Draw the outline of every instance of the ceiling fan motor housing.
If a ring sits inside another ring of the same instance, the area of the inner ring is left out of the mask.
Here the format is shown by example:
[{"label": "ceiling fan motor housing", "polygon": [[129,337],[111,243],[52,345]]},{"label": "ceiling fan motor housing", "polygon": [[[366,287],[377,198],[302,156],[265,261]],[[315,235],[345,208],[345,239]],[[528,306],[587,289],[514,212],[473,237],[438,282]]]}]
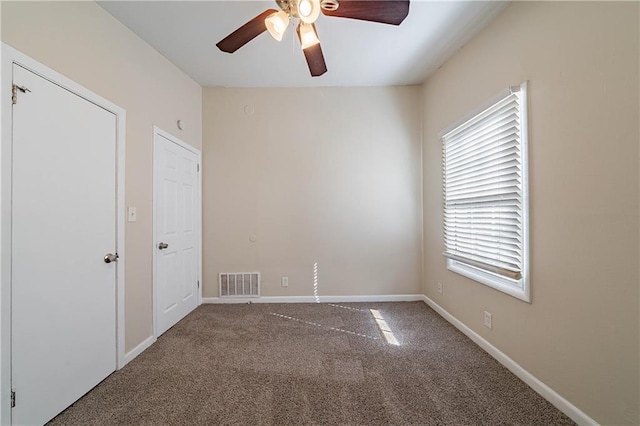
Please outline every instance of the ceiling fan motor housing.
[{"label": "ceiling fan motor housing", "polygon": [[297,12],[296,10],[296,15],[294,15],[295,3],[295,1],[289,0],[275,0],[276,4],[280,7],[280,9],[284,11],[290,15],[297,16]]},{"label": "ceiling fan motor housing", "polygon": [[[299,0],[275,0],[276,4],[284,11],[293,17],[299,18],[298,6]],[[322,9],[330,11],[334,11],[338,9],[339,5],[339,0],[320,0],[320,5]]]}]

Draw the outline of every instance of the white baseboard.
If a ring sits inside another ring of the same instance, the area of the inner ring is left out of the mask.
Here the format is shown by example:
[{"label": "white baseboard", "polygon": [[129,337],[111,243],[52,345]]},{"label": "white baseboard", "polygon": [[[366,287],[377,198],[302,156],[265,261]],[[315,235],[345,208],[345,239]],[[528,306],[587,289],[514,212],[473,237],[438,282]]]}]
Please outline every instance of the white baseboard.
[{"label": "white baseboard", "polygon": [[489,354],[553,405],[569,417],[579,425],[584,426],[590,426],[599,424],[578,408],[526,370],[512,359],[456,318],[443,308],[426,296],[423,296],[423,301],[445,319],[453,325]]},{"label": "white baseboard", "polygon": [[133,349],[125,354],[125,360],[123,366],[131,361],[149,347],[157,340],[154,336],[150,336]]},{"label": "white baseboard", "polygon": [[422,301],[424,296],[419,294],[405,294],[403,295],[383,295],[333,296],[320,296],[317,301],[315,296],[272,296],[252,298],[234,298],[206,297],[201,299],[203,304],[226,304],[261,303],[338,303],[361,302],[390,302],[413,301]]}]

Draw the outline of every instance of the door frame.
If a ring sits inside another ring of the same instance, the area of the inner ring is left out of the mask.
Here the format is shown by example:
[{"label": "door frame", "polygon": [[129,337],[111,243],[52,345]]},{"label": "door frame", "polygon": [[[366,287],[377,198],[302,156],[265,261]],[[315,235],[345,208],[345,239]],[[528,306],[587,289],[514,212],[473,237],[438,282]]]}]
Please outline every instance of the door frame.
[{"label": "door frame", "polygon": [[116,250],[120,257],[116,265],[116,350],[117,370],[125,365],[125,319],[124,315],[125,265],[125,153],[126,110],[114,104],[5,43],[1,43],[0,110],[1,133],[0,158],[0,312],[0,424],[11,424],[10,394],[12,385],[11,380],[11,258],[12,224],[11,220],[12,182],[12,113],[11,92],[13,81],[13,64],[16,64],[112,113],[116,116],[116,192]]},{"label": "door frame", "polygon": [[198,251],[197,256],[198,261],[197,274],[200,285],[197,294],[197,306],[202,305],[202,291],[203,287],[202,276],[202,162],[200,150],[184,142],[178,138],[156,126],[153,126],[153,185],[152,212],[153,220],[152,235],[153,270],[152,274],[153,278],[153,332],[154,340],[159,337],[157,315],[158,306],[156,299],[158,292],[158,286],[156,272],[158,250],[156,250],[157,213],[156,204],[158,197],[157,191],[159,190],[157,169],[158,171],[157,163],[159,159],[157,155],[158,151],[159,138],[163,138],[193,153],[197,156],[197,160],[199,167],[198,175],[196,180],[197,184],[196,193],[196,212],[195,231],[197,239],[196,246]]}]

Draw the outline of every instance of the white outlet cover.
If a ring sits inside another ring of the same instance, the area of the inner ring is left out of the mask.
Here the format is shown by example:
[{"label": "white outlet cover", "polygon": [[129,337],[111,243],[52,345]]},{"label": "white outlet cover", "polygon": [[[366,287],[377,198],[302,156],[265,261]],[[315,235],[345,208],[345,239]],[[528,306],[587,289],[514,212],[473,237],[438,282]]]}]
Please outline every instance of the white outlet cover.
[{"label": "white outlet cover", "polygon": [[282,277],[281,280],[281,286],[284,287],[288,287],[288,277]]},{"label": "white outlet cover", "polygon": [[130,207],[129,206],[127,215],[128,221],[129,222],[136,222],[137,220],[137,208],[135,207]]},{"label": "white outlet cover", "polygon": [[492,329],[492,314],[486,311],[484,311],[484,324],[487,328]]}]

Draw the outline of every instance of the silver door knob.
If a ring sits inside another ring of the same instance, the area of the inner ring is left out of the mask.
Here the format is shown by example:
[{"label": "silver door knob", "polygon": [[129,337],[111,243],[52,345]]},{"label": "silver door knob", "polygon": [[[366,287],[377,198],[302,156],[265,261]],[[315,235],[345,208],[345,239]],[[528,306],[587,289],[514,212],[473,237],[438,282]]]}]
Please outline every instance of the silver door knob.
[{"label": "silver door knob", "polygon": [[158,245],[158,249],[161,250],[168,248],[170,246],[167,243],[161,242]]},{"label": "silver door knob", "polygon": [[107,253],[104,257],[104,262],[107,263],[115,262],[117,261],[119,257],[117,253],[115,254]]}]

